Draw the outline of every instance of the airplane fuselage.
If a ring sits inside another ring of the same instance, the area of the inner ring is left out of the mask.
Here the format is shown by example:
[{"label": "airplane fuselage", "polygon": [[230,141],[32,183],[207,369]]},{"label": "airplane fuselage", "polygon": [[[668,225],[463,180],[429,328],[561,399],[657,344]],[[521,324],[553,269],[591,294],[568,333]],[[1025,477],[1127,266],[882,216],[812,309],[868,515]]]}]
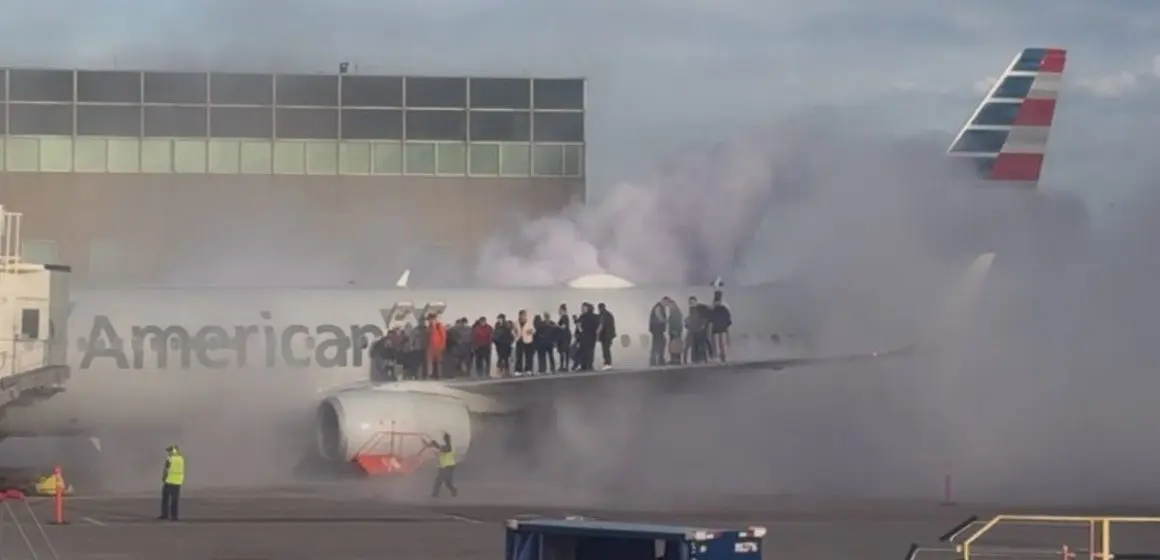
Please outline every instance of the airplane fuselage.
[{"label": "airplane fuselage", "polygon": [[[416,289],[184,289],[74,290],[68,325],[55,334],[68,339],[68,360],[75,374],[66,392],[40,405],[7,411],[0,426],[0,432],[36,433],[174,417],[200,397],[240,391],[274,394],[292,387],[305,396],[367,378],[370,365],[366,347],[391,327],[415,323],[429,310],[442,310],[440,319],[449,325],[462,316],[473,322],[482,315],[492,324],[500,312],[513,320],[521,309],[557,318],[560,304],[567,304],[569,314],[579,313],[581,302],[604,303],[615,316],[618,336],[612,351],[616,367],[646,366],[650,347],[648,320],[652,305],[668,295],[686,312],[689,295],[709,303],[713,288],[701,288],[545,289],[426,290]],[[769,342],[775,333],[786,354],[806,340],[775,285],[726,289],[726,301],[734,310],[734,344]]]}]

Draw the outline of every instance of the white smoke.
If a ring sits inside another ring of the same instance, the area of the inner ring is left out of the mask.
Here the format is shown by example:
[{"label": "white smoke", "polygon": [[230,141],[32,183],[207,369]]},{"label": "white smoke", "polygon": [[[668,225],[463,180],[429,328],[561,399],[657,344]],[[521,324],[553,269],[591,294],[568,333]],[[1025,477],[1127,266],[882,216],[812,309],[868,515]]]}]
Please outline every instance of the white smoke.
[{"label": "white smoke", "polygon": [[[831,253],[840,244],[844,258],[864,253],[850,250],[850,244],[875,247],[874,254],[892,243],[897,250],[913,250],[924,219],[944,228],[963,214],[948,208],[962,204],[945,193],[969,189],[964,176],[942,165],[942,135],[907,143],[863,133],[865,118],[829,109],[810,113],[758,132],[720,143],[708,150],[689,150],[675,155],[645,182],[616,184],[600,202],[553,217],[531,222],[514,235],[485,242],[475,275],[481,280],[521,286],[559,284],[584,274],[611,273],[642,284],[704,283],[717,276],[735,277],[743,264],[750,271],[793,271],[805,262]],[[933,219],[925,214],[932,212],[949,214]]]}]

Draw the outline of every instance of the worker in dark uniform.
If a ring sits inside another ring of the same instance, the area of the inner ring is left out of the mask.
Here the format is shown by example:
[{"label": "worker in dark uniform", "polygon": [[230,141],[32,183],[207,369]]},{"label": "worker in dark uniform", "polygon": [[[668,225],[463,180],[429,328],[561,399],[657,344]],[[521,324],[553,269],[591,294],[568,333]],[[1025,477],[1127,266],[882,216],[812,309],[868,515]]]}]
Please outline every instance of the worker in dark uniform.
[{"label": "worker in dark uniform", "polygon": [[184,479],[184,458],[176,445],[171,445],[166,449],[167,457],[162,479],[163,483],[161,510],[161,514],[157,519],[174,521],[178,520],[180,494]]},{"label": "worker in dark uniform", "polygon": [[602,351],[603,365],[602,369],[610,369],[612,365],[611,347],[617,335],[614,316],[607,309],[604,303],[602,302],[598,304],[599,316],[599,336],[598,336]]},{"label": "worker in dark uniform", "polygon": [[650,313],[649,322],[649,329],[651,344],[649,364],[653,366],[665,365],[666,361],[667,347],[667,308],[663,299],[657,302],[653,307]]},{"label": "worker in dark uniform", "polygon": [[556,325],[547,312],[540,315],[536,315],[533,321],[534,334],[533,339],[533,344],[535,351],[537,372],[542,374],[555,372],[555,361],[554,342]]},{"label": "worker in dark uniform", "polygon": [[556,332],[556,347],[559,357],[559,371],[566,372],[570,370],[570,360],[572,340],[572,328],[566,304],[561,303],[559,307],[559,318],[557,324],[558,328]]},{"label": "worker in dark uniform", "polygon": [[711,342],[710,337],[710,308],[704,304],[699,302],[695,296],[691,296],[688,300],[687,330],[688,338],[686,351],[691,353],[691,363],[705,363],[710,357]]},{"label": "worker in dark uniform", "polygon": [[670,364],[678,365],[684,363],[684,357],[685,353],[684,346],[684,318],[678,304],[672,299],[667,296],[661,301],[666,305],[668,314],[668,334],[669,340],[668,344],[669,360]]},{"label": "worker in dark uniform", "polygon": [[501,377],[507,377],[511,375],[512,371],[511,357],[512,353],[512,346],[515,340],[514,330],[511,321],[506,319],[506,315],[501,313],[497,317],[495,327],[493,333],[493,340],[496,350],[497,361],[496,365],[498,373]]},{"label": "worker in dark uniform", "polygon": [[594,370],[595,349],[600,322],[600,318],[594,311],[591,303],[586,302],[582,303],[582,313],[577,319],[578,359],[581,371],[590,371]]},{"label": "worker in dark uniform", "polygon": [[731,312],[728,306],[723,302],[723,293],[719,290],[714,292],[713,301],[713,305],[710,311],[710,321],[712,333],[712,348],[720,362],[726,362],[726,352],[729,346],[729,329],[732,323]]},{"label": "worker in dark uniform", "polygon": [[454,469],[456,464],[456,460],[449,433],[443,433],[443,441],[441,444],[432,440],[427,440],[427,446],[435,449],[437,453],[438,468],[437,475],[432,490],[431,497],[438,497],[442,487],[446,486],[453,497],[457,497],[457,490],[454,484]]}]

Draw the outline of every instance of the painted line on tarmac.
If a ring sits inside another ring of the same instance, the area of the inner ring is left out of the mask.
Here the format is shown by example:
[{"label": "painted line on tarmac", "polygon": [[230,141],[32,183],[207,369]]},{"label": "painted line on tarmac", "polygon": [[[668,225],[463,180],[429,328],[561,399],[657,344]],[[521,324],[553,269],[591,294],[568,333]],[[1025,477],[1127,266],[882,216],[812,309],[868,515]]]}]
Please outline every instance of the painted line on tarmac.
[{"label": "painted line on tarmac", "polygon": [[107,524],[91,517],[81,517],[81,520],[97,526],[105,527]]},{"label": "painted line on tarmac", "polygon": [[473,518],[466,516],[458,514],[446,514],[446,518],[447,517],[451,519],[468,523],[473,524],[485,524],[489,522],[479,519]]},{"label": "painted line on tarmac", "polygon": [[[66,503],[70,501],[121,501],[134,500],[153,499],[155,495],[87,495],[85,496],[65,496],[64,499]],[[53,499],[48,497],[38,498],[38,501],[49,501]]]}]

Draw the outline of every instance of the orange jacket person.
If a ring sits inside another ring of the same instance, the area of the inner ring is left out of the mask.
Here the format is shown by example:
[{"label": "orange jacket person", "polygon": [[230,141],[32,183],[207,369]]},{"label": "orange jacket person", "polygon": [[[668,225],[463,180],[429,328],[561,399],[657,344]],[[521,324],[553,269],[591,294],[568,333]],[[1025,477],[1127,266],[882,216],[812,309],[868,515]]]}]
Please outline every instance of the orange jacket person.
[{"label": "orange jacket person", "polygon": [[429,343],[427,349],[427,369],[428,377],[432,379],[438,379],[442,360],[447,344],[447,334],[446,327],[438,320],[436,315],[432,313],[427,316],[428,323]]}]

